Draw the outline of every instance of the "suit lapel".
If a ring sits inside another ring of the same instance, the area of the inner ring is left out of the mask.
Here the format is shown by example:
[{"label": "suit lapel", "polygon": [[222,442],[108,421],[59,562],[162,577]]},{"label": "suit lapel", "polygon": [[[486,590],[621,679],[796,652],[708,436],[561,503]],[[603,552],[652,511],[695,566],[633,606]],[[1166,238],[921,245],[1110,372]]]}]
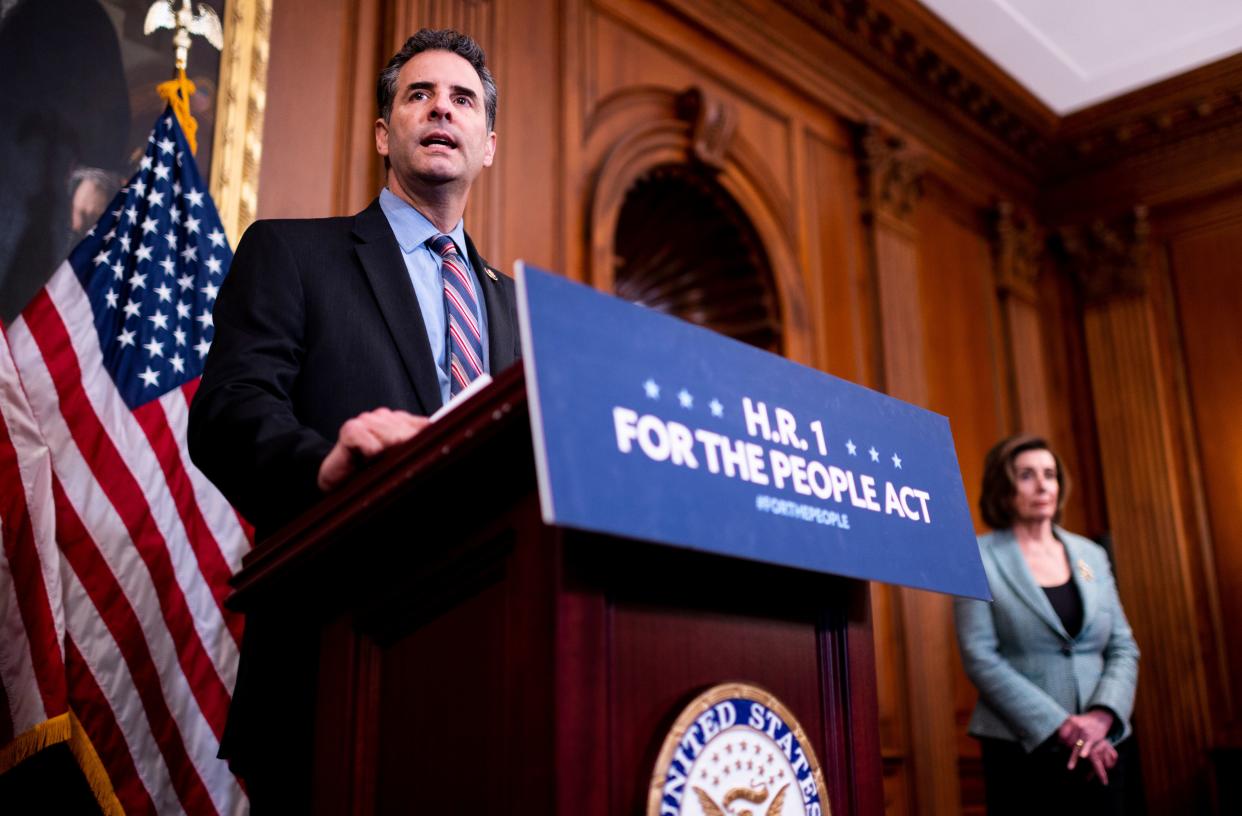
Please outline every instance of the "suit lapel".
[{"label": "suit lapel", "polygon": [[514,360],[514,334],[515,328],[504,293],[502,283],[495,272],[489,272],[490,268],[478,253],[468,234],[466,240],[470,263],[474,271],[487,313],[488,349],[490,369],[493,376],[508,367]]},{"label": "suit lapel", "polygon": [[1099,581],[1092,570],[1088,556],[1090,555],[1079,541],[1057,528],[1056,533],[1065,546],[1070,562],[1071,574],[1080,594],[1083,606],[1083,618],[1082,631],[1086,630],[1099,608]]},{"label": "suit lapel", "polygon": [[395,346],[401,358],[423,413],[430,416],[442,403],[433,356],[428,344],[425,324],[396,239],[377,201],[355,217],[354,234],[359,240],[355,250]]},{"label": "suit lapel", "polygon": [[1045,592],[1037,585],[1027,565],[1012,531],[1007,530],[997,533],[992,545],[992,550],[997,567],[1016,595],[1046,624],[1061,636],[1068,639],[1068,634],[1052,607]]}]

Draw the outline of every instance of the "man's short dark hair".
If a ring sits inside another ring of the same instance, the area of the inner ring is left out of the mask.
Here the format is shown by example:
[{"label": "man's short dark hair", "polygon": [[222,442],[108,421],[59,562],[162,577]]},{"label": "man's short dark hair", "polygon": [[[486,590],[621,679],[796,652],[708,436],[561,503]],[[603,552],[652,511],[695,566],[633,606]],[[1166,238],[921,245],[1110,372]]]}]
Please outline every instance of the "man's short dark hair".
[{"label": "man's short dark hair", "polygon": [[1055,461],[1058,486],[1057,507],[1052,521],[1059,522],[1070,488],[1069,479],[1060,457],[1043,438],[1028,434],[1018,434],[999,441],[986,455],[979,506],[983,520],[991,529],[1000,530],[1012,527],[1015,519],[1014,499],[1016,495],[1016,478],[1014,462],[1021,453],[1033,450],[1044,450],[1049,452]]},{"label": "man's short dark hair", "polygon": [[403,66],[416,55],[425,51],[442,50],[461,56],[476,70],[484,90],[484,99],[488,131],[494,130],[498,95],[497,86],[486,64],[485,51],[470,37],[451,29],[432,30],[424,28],[406,40],[403,46],[390,60],[379,76],[377,84],[377,99],[380,115],[386,122],[390,120],[393,103],[397,93],[398,78]]}]

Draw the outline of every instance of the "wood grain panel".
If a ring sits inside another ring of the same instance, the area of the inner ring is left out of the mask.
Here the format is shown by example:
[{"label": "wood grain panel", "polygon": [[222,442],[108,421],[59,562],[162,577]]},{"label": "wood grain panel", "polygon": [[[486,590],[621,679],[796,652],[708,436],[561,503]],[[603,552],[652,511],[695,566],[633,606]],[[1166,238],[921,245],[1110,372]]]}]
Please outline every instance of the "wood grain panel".
[{"label": "wood grain panel", "polygon": [[[614,16],[633,10],[633,2],[592,14],[588,23],[593,29],[591,40],[596,49],[592,74],[594,80],[592,108],[619,94],[638,87],[659,87],[678,92],[696,85],[733,105],[737,115],[736,140],[746,145],[762,168],[766,184],[765,193],[778,199],[780,215],[789,223],[793,215],[790,188],[792,163],[791,146],[792,133],[787,113],[771,104],[771,100],[756,94],[765,85],[722,80],[715,69],[719,64],[705,63],[696,49],[687,48],[688,40],[673,33],[677,30],[665,25],[640,28]],[[639,19],[650,22],[650,14]]]},{"label": "wood grain panel", "polygon": [[[1242,308],[1242,288],[1239,284],[1237,259],[1242,256],[1242,218],[1173,238],[1170,244],[1170,255],[1199,458],[1201,463],[1214,560],[1223,620],[1242,621],[1242,554],[1242,518],[1237,511],[1238,496],[1242,494],[1242,426],[1237,419],[1242,396],[1242,333],[1237,327]],[[1231,690],[1235,705],[1242,695],[1242,646],[1236,637],[1225,639],[1229,675],[1235,679]]]},{"label": "wood grain panel", "polygon": [[[981,487],[983,455],[1006,431],[1002,370],[1006,366],[1000,337],[991,249],[980,218],[967,223],[952,209],[938,205],[939,194],[933,186],[934,195],[919,208],[921,308],[926,350],[927,407],[949,417],[968,503],[980,529],[975,503]],[[925,685],[935,688],[925,692],[916,722],[930,733],[924,741],[932,755],[923,760],[952,778],[954,785],[940,784],[944,807],[919,810],[930,813],[957,811],[968,804],[956,776],[962,759],[978,756],[977,744],[964,733],[977,694],[965,675],[958,657],[950,598],[906,590],[912,617],[906,646],[929,674]]]},{"label": "wood grain panel", "polygon": [[[347,8],[335,0],[309,0],[305,3],[277,2],[273,3],[264,139],[265,149],[260,170],[257,218],[294,217],[321,217],[338,213],[337,186],[332,174],[324,169],[334,167],[339,148],[340,122],[350,117],[337,106],[346,96],[348,80],[341,70],[349,45]],[[325,55],[324,59],[307,59],[308,54]]]},{"label": "wood grain panel", "polygon": [[1127,296],[1088,308],[1085,323],[1104,472],[1104,486],[1111,520],[1120,596],[1146,658],[1141,663],[1135,721],[1143,753],[1143,772],[1153,812],[1163,813],[1203,811],[1207,808],[1207,702],[1204,662],[1197,636],[1187,624],[1195,619],[1194,587],[1181,508],[1158,328],[1148,297]]},{"label": "wood grain panel", "polygon": [[875,305],[863,248],[861,214],[856,195],[857,177],[852,156],[844,145],[829,141],[809,129],[805,134],[805,159],[801,200],[806,202],[802,212],[806,241],[806,266],[815,303],[813,325],[816,342],[816,365],[823,370],[849,380],[866,385],[874,384],[876,373],[871,366]]}]

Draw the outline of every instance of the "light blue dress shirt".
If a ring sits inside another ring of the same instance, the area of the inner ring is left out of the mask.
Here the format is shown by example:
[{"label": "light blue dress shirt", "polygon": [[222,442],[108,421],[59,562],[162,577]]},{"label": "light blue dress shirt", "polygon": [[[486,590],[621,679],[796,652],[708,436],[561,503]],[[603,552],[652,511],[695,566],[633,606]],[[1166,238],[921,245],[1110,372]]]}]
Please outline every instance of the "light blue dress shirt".
[{"label": "light blue dress shirt", "polygon": [[[450,381],[447,362],[447,328],[440,260],[425,243],[440,231],[420,212],[385,188],[380,192],[379,203],[395,235],[420,307],[432,355],[435,361],[442,400],[446,403],[450,396]],[[474,293],[476,313],[482,336],[484,372],[490,373],[488,346],[487,317],[476,277],[471,269],[465,242],[464,221],[459,221],[449,234],[456,244],[463,260],[470,271],[470,284]]]}]

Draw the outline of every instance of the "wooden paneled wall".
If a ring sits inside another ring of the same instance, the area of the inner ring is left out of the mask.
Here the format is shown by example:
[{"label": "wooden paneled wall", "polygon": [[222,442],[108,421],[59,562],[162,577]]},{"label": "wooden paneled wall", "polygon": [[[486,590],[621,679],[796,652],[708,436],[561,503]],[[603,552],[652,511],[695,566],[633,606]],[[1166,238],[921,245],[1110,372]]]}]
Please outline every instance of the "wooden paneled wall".
[{"label": "wooden paneled wall", "polygon": [[[977,497],[984,453],[997,438],[1021,428],[1046,434],[1064,456],[1076,481],[1065,525],[1087,535],[1113,534],[1122,596],[1143,649],[1137,721],[1151,812],[1174,813],[1212,806],[1212,750],[1237,746],[1242,647],[1225,636],[1227,623],[1242,620],[1242,524],[1234,507],[1241,488],[1242,425],[1233,417],[1242,401],[1242,289],[1235,268],[1242,251],[1242,66],[1215,66],[1061,121],[910,0],[527,0],[274,0],[259,216],[319,216],[356,212],[377,192],[383,176],[373,148],[374,75],[406,36],[421,25],[463,27],[483,43],[500,86],[498,159],[477,187],[466,222],[488,259],[504,269],[520,257],[607,289],[614,269],[612,234],[627,188],[660,163],[687,163],[715,176],[756,227],[777,279],[787,357],[926,406],[950,417],[969,500]],[[958,660],[947,597],[877,585],[872,593],[887,810],[894,815],[981,811],[977,747],[963,732],[975,697]]]}]

